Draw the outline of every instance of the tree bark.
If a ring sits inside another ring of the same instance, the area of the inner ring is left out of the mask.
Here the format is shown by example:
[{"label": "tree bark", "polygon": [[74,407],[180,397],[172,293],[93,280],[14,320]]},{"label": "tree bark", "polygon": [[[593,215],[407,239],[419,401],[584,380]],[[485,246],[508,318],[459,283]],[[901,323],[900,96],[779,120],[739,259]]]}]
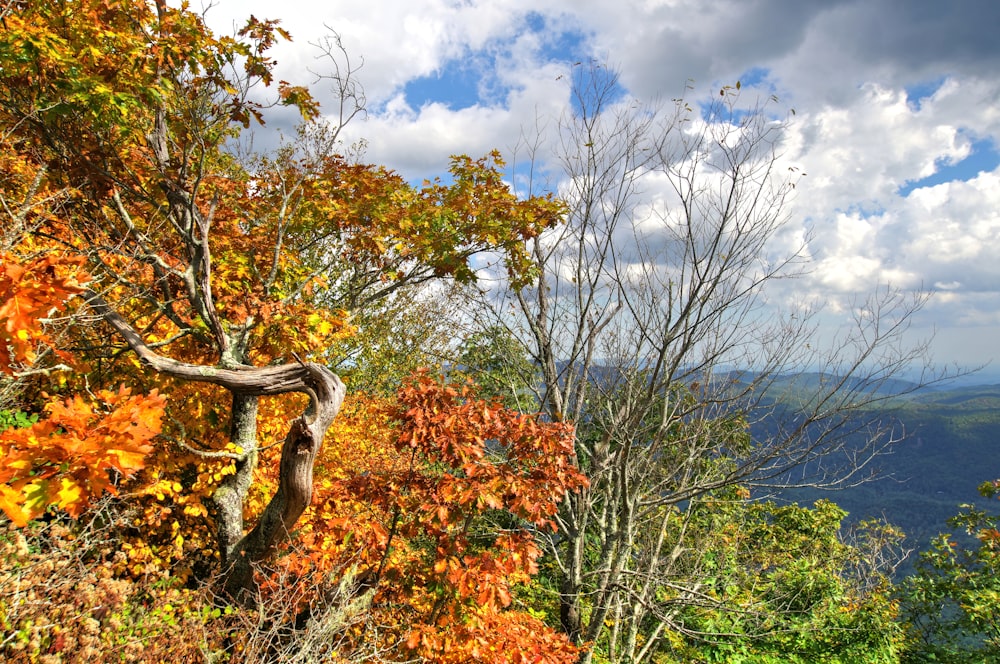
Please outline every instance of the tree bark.
[{"label": "tree bark", "polygon": [[[302,362],[268,367],[241,365],[226,367],[191,364],[160,355],[148,346],[139,333],[95,292],[86,291],[82,294],[92,309],[111,325],[137,355],[144,366],[154,371],[184,380],[217,384],[229,390],[234,398],[233,431],[241,431],[245,443],[254,447],[232,485],[220,487],[222,495],[216,495],[216,504],[221,506],[220,539],[224,562],[223,583],[226,593],[237,602],[250,603],[254,600],[253,565],[267,557],[278,543],[286,538],[312,498],[312,477],[313,465],[325,435],[339,411],[345,395],[345,387],[337,375],[323,365]],[[279,474],[279,487],[253,529],[242,538],[242,498],[249,486],[256,449],[255,423],[251,430],[248,423],[256,418],[256,400],[258,396],[279,394],[299,391],[311,397],[309,407],[303,415],[293,420],[283,443]],[[251,434],[255,442],[248,442]]]},{"label": "tree bark", "polygon": [[579,600],[580,596],[580,589],[570,578],[564,578],[560,592],[560,623],[562,630],[574,644],[579,644],[582,631],[582,619]]},{"label": "tree bark", "polygon": [[243,450],[243,456],[235,461],[235,473],[226,476],[211,497],[216,507],[216,523],[218,543],[224,569],[228,568],[237,545],[244,535],[243,522],[243,506],[251,484],[258,460],[257,427],[256,421],[259,397],[233,393],[232,398],[232,405],[230,431],[230,441]]},{"label": "tree bark", "polygon": [[283,444],[279,475],[279,487],[262,514],[256,526],[235,545],[225,573],[225,590],[230,597],[241,603],[253,601],[252,565],[269,556],[277,543],[287,538],[292,528],[311,501],[313,485],[313,466],[326,432],[339,412],[345,393],[344,385],[336,375],[324,366],[308,363],[311,404],[309,411],[292,422]]},{"label": "tree bark", "polygon": [[136,354],[144,367],[182,380],[215,384],[226,388],[235,394],[250,396],[263,396],[297,392],[310,394],[313,388],[309,364],[300,362],[274,366],[258,367],[240,364],[233,367],[225,367],[195,364],[180,361],[160,355],[150,348],[138,332],[119,314],[115,311],[96,293],[86,289],[82,295],[94,311],[110,324]]}]

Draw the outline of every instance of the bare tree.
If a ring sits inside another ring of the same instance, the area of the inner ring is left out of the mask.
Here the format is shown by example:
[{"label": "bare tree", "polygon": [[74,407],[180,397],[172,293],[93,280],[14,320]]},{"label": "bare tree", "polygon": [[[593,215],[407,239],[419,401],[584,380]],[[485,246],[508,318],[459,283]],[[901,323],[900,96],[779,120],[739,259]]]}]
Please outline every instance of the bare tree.
[{"label": "bare tree", "polygon": [[[775,117],[775,99],[746,107],[737,87],[725,88],[708,106],[692,108],[685,99],[649,106],[621,96],[616,75],[602,66],[581,66],[575,72],[571,112],[559,124],[555,151],[561,169],[558,194],[570,205],[566,223],[534,241],[531,250],[540,277],[533,287],[488,293],[489,325],[503,324],[522,341],[540,376],[536,381],[538,404],[550,418],[576,423],[578,464],[590,478],[589,487],[567,498],[559,517],[559,531],[546,542],[559,578],[560,619],[565,632],[577,643],[603,643],[615,662],[650,662],[666,630],[684,628],[674,622],[682,605],[702,601],[692,541],[685,537],[686,514],[699,496],[725,489],[801,485],[833,487],[864,478],[873,455],[900,435],[869,409],[931,378],[926,375],[915,383],[896,380],[908,370],[926,367],[925,346],[907,346],[903,335],[925,298],[882,286],[856,305],[853,325],[837,340],[820,335],[817,308],[805,303],[776,307],[774,286],[806,274],[805,239],[792,233],[788,207],[799,173],[780,164],[784,118]],[[529,151],[533,165],[543,160],[539,140]]]}]

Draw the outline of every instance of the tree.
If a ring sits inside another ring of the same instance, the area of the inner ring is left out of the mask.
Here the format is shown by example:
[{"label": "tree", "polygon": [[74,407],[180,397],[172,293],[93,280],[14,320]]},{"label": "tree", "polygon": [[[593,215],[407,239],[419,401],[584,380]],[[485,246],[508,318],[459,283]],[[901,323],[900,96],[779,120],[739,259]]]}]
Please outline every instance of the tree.
[{"label": "tree", "polygon": [[[358,633],[354,641],[373,640],[381,652],[391,651],[433,662],[572,662],[577,652],[561,634],[512,606],[514,587],[533,575],[539,552],[534,533],[555,527],[552,519],[563,496],[584,481],[571,464],[572,430],[568,425],[545,422],[478,397],[470,385],[446,384],[423,371],[404,383],[395,399],[365,410],[351,426],[368,447],[361,450],[338,449],[339,461],[328,463],[309,536],[324,540],[318,550],[335,560],[334,566],[355,566],[374,595],[369,624],[379,625],[377,634]],[[500,519],[505,527],[495,528],[490,521]],[[370,424],[387,420],[392,426]]]},{"label": "tree", "polygon": [[500,397],[507,406],[530,411],[533,404],[531,391],[534,369],[522,347],[505,327],[495,326],[474,333],[463,340],[457,360],[460,371],[469,375],[484,393]]},{"label": "tree", "polygon": [[[698,498],[698,505],[687,525],[688,555],[681,554],[700,586],[699,601],[687,603],[678,615],[661,651],[674,661],[737,662],[896,662],[902,638],[889,578],[901,558],[898,546],[902,535],[894,528],[875,523],[862,524],[849,540],[840,533],[845,512],[829,501],[820,500],[811,508],[762,501],[747,503],[736,495]],[[669,588],[662,588],[656,602],[665,607],[672,598]]]},{"label": "tree", "polygon": [[[954,534],[942,534],[933,541],[930,549],[921,553],[914,574],[906,578],[899,587],[903,619],[908,629],[909,640],[903,658],[904,662],[997,662],[1000,649],[1000,586],[998,579],[1000,564],[1000,518],[994,511],[978,509],[970,504],[962,506],[962,511],[947,522],[953,529],[964,532],[964,539]],[[1000,480],[981,484],[980,493],[987,498],[1000,497]]]},{"label": "tree", "polygon": [[[613,614],[616,661],[650,661],[686,603],[697,603],[701,582],[690,578],[679,589],[668,571],[687,547],[685,520],[674,513],[701,496],[739,485],[752,490],[802,484],[830,487],[863,478],[873,454],[900,436],[868,408],[915,384],[892,381],[908,369],[924,367],[924,346],[906,347],[902,338],[924,298],[882,287],[854,307],[853,327],[835,341],[817,335],[817,308],[793,304],[783,315],[775,305],[773,287],[807,270],[803,245],[789,226],[787,205],[799,174],[779,167],[783,120],[774,117],[774,102],[745,106],[738,86],[728,87],[703,107],[693,107],[684,99],[650,107],[620,95],[616,74],[594,64],[575,69],[571,112],[560,122],[553,143],[560,168],[560,193],[569,204],[568,221],[529,241],[539,282],[490,291],[484,299],[484,326],[503,325],[518,338],[537,369],[536,399],[552,420],[577,424],[576,456],[590,487],[568,496],[559,515],[559,531],[546,542],[558,575],[561,624],[575,643],[606,643]],[[675,597],[668,611],[651,610],[664,587]],[[545,136],[529,147],[529,158],[539,160]]]},{"label": "tree", "polygon": [[[104,492],[116,493],[115,474],[126,477],[143,467],[151,439],[159,433],[165,402],[155,391],[147,396],[133,396],[124,386],[117,392],[102,390],[91,400],[78,396],[65,400],[49,400],[45,407],[45,418],[24,419],[22,427],[4,427],[0,432],[0,451],[5,462],[0,474],[0,509],[19,527],[54,505],[75,516]],[[0,373],[30,375],[41,350],[69,361],[69,354],[58,350],[41,320],[67,307],[67,300],[81,291],[80,261],[55,254],[21,261],[12,253],[0,254],[0,322]]]},{"label": "tree", "polygon": [[[348,307],[365,307],[404,285],[442,276],[471,281],[470,256],[487,249],[504,252],[516,283],[527,271],[522,243],[558,217],[561,207],[550,199],[517,200],[501,181],[499,156],[454,159],[450,185],[434,181],[417,190],[386,169],[352,162],[336,152],[340,126],[308,128],[298,143],[249,163],[237,160],[225,147],[267,111],[251,93],[257,85],[277,87],[277,103],[298,107],[307,122],[318,121],[318,109],[306,89],[273,80],[268,49],[287,34],[275,22],[250,19],[236,38],[214,36],[195,13],[162,2],[89,0],[81,3],[44,2],[6,5],[0,45],[0,121],[8,141],[41,182],[67,193],[57,215],[31,210],[27,231],[45,244],[84,258],[92,279],[81,296],[101,323],[79,326],[78,335],[92,348],[91,361],[118,361],[120,371],[138,373],[120,359],[130,350],[144,373],[152,372],[181,393],[184,383],[221,387],[230,397],[228,438],[175,405],[170,432],[188,455],[230,467],[208,486],[227,592],[238,599],[253,596],[252,568],[288,536],[313,496],[313,464],[346,390],[340,378],[310,354],[350,332]],[[293,393],[307,396],[305,411],[287,417],[277,487],[251,530],[244,532],[244,511],[259,456],[258,398]],[[341,91],[353,92],[350,68],[337,79]],[[200,450],[183,441],[200,439],[209,448]],[[349,98],[341,119],[353,117]],[[124,344],[107,344],[108,332]]]}]

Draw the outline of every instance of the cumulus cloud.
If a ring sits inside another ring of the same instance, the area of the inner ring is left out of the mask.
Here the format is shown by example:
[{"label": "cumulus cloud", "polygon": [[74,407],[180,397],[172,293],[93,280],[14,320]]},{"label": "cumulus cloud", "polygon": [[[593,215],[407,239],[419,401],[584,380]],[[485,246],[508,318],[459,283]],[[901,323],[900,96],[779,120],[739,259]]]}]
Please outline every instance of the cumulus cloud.
[{"label": "cumulus cloud", "polygon": [[[798,284],[798,297],[813,297],[843,308],[850,297],[877,282],[939,291],[920,319],[950,340],[949,352],[996,353],[980,342],[999,330],[1000,264],[1000,190],[995,162],[980,173],[964,173],[942,181],[940,174],[978,150],[995,150],[1000,140],[1000,41],[995,37],[1000,5],[992,0],[947,3],[936,0],[639,0],[617,3],[594,0],[480,0],[413,2],[405,0],[370,0],[366,2],[289,0],[279,5],[261,0],[219,0],[208,16],[214,26],[230,27],[235,16],[280,17],[297,42],[278,48],[279,76],[303,84],[323,64],[308,45],[335,29],[354,61],[365,60],[359,75],[369,97],[369,120],[351,127],[351,136],[368,140],[368,157],[416,179],[443,171],[451,153],[479,155],[494,147],[510,152],[524,132],[532,133],[537,118],[555,118],[571,106],[567,86],[574,62],[595,59],[620,69],[622,90],[647,101],[678,96],[691,78],[698,92],[743,79],[746,99],[776,94],[785,107],[795,107],[783,146],[785,163],[809,174],[799,182],[783,251],[807,241],[805,251],[815,262],[810,278]],[[454,74],[456,67],[469,74],[475,85],[467,101],[457,105],[446,97],[414,98],[413,87]],[[962,335],[960,325],[971,343],[954,343]]]},{"label": "cumulus cloud", "polygon": [[989,312],[977,314],[973,308],[986,301],[972,293],[996,293],[1000,288],[1000,264],[996,260],[1000,246],[1000,173],[995,170],[967,179],[916,188],[902,196],[902,186],[933,175],[947,164],[959,162],[970,154],[973,136],[995,136],[995,111],[988,105],[963,106],[955,102],[983,92],[983,84],[950,78],[917,106],[904,92],[868,83],[849,106],[827,105],[814,113],[802,114],[789,127],[786,155],[810,174],[801,181],[794,205],[795,215],[810,231],[809,253],[816,262],[808,286],[817,296],[841,305],[846,299],[876,283],[889,283],[900,288],[936,290],[922,319],[929,324],[933,319],[944,325],[996,325],[996,316]]}]

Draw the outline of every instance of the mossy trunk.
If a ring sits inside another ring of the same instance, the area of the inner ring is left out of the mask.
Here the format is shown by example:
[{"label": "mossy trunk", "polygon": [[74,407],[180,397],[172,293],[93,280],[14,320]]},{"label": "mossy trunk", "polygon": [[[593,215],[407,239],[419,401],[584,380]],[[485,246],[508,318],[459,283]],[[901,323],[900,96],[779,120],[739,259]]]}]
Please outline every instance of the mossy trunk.
[{"label": "mossy trunk", "polygon": [[242,455],[235,463],[235,473],[225,477],[212,496],[216,509],[216,521],[218,545],[223,567],[227,568],[230,563],[236,546],[244,535],[243,520],[244,504],[253,480],[258,458],[257,427],[258,397],[240,394],[232,394],[232,405],[230,429],[230,440],[234,445],[243,450]]}]

